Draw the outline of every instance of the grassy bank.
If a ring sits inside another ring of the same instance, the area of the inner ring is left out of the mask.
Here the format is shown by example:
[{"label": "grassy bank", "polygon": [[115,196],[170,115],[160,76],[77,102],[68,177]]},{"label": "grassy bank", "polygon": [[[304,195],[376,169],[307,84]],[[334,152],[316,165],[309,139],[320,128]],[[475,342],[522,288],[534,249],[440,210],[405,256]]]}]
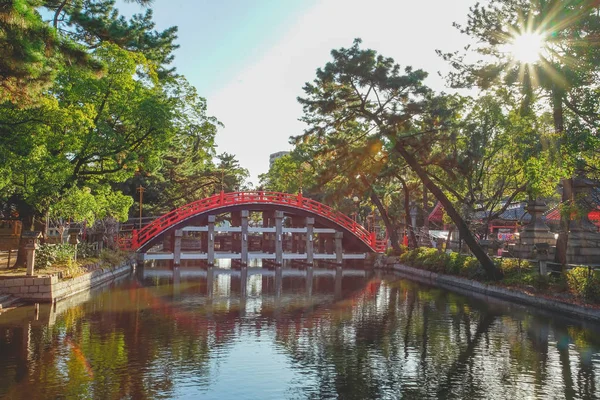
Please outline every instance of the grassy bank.
[{"label": "grassy bank", "polygon": [[569,270],[562,274],[540,275],[537,267],[524,260],[509,258],[495,259],[496,264],[504,272],[504,277],[501,281],[493,282],[488,281],[484,269],[474,257],[454,253],[446,253],[430,248],[419,248],[402,253],[399,257],[399,262],[412,267],[443,274],[458,276],[486,283],[529,292],[534,292],[540,295],[553,297],[579,304],[600,305],[600,273],[587,267],[577,267]]},{"label": "grassy bank", "polygon": [[[36,251],[34,270],[34,275],[57,275],[62,279],[71,279],[77,277],[98,267],[113,267],[121,264],[129,255],[129,253],[116,250],[104,250],[99,253],[88,243],[80,243],[77,247],[77,257],[75,261],[75,249],[72,245],[66,244],[49,244],[41,245]],[[7,276],[21,276],[26,274],[26,268],[22,267],[18,268],[2,269],[1,274]]]}]

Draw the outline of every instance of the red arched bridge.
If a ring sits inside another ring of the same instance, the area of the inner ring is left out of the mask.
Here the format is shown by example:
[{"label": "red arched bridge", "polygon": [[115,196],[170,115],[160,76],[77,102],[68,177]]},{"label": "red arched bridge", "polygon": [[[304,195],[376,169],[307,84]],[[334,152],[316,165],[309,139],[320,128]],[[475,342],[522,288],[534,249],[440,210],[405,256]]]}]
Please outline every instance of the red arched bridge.
[{"label": "red arched bridge", "polygon": [[[213,240],[213,234],[208,232],[215,232],[220,229],[214,227],[215,215],[231,212],[246,215],[245,230],[243,219],[239,228],[231,227],[229,232],[237,232],[246,239],[244,233],[261,232],[265,235],[272,231],[274,237],[278,235],[281,242],[281,232],[303,233],[307,243],[312,250],[312,232],[339,232],[344,238],[344,247],[351,247],[358,251],[369,252],[384,252],[386,247],[386,240],[378,240],[375,232],[371,232],[351,218],[313,199],[303,197],[301,193],[294,195],[285,193],[256,191],[258,192],[243,192],[221,193],[210,197],[195,201],[165,214],[139,229],[132,231],[129,237],[120,239],[121,246],[143,253],[158,243],[171,233],[186,231],[199,231],[210,235],[210,240]],[[314,227],[310,226],[310,231],[294,228],[270,227],[266,223],[263,228],[248,228],[247,211],[280,212],[278,213],[299,217],[305,217]]]}]

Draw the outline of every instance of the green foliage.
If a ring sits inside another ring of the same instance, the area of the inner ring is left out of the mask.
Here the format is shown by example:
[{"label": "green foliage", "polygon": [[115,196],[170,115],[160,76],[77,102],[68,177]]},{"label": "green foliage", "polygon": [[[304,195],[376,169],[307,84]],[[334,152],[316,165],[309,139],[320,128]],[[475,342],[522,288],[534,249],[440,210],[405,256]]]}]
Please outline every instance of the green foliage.
[{"label": "green foliage", "polygon": [[[457,25],[460,31],[470,36],[474,45],[468,47],[467,54],[460,52],[441,54],[456,70],[448,76],[450,84],[455,87],[476,87],[490,92],[501,91],[517,103],[520,117],[530,118],[541,146],[528,146],[533,159],[524,158],[526,173],[532,191],[537,194],[552,191],[556,185],[556,178],[571,176],[574,169],[597,174],[598,160],[595,151],[598,145],[598,137],[595,133],[600,125],[597,116],[599,104],[597,75],[600,70],[600,47],[591,39],[600,36],[600,16],[597,9],[597,3],[591,1],[535,0],[493,0],[479,3],[471,8],[465,25]],[[525,63],[506,50],[516,38],[527,32],[533,32],[542,36],[540,61]],[[543,151],[536,153],[536,148]]]},{"label": "green foliage", "polygon": [[39,3],[26,0],[8,0],[1,3],[0,8],[0,69],[2,76],[0,80],[0,103],[7,101],[12,101],[23,106],[29,106],[37,102],[37,96],[51,85],[52,81],[61,65],[67,61],[75,64],[86,64],[94,70],[98,70],[101,66],[97,63],[93,62],[83,48],[75,43],[64,39],[51,27],[44,21],[36,9]]},{"label": "green foliage", "polygon": [[288,154],[276,159],[273,163],[268,172],[259,176],[259,183],[262,188],[269,191],[274,191],[288,193],[297,193],[302,185],[303,188],[309,188],[314,184],[313,179],[313,175],[308,167],[308,163],[305,163],[293,154]]},{"label": "green foliage", "polygon": [[[74,250],[74,246],[69,244],[43,244],[36,250],[35,263],[35,269],[43,269],[57,265],[72,267],[74,273],[77,266],[73,263],[75,251]],[[77,259],[81,260],[95,256],[95,251],[92,244],[86,242],[82,242],[77,245]]]},{"label": "green foliage", "polygon": [[[479,128],[480,137],[470,141],[462,139],[473,129],[461,126],[460,120],[466,106],[465,99],[457,95],[436,94],[423,83],[428,73],[408,66],[402,68],[391,58],[385,57],[370,49],[362,49],[360,39],[356,39],[351,47],[331,50],[333,60],[317,71],[315,80],[304,85],[305,96],[298,99],[303,106],[304,114],[302,119],[309,127],[304,135],[296,139],[296,143],[309,144],[318,147],[325,143],[328,147],[326,154],[338,162],[328,164],[328,174],[340,175],[338,171],[344,170],[343,176],[351,186],[356,181],[366,181],[365,186],[374,186],[369,182],[380,177],[379,171],[387,165],[389,160],[403,160],[391,169],[388,176],[402,178],[401,169],[409,168],[442,204],[445,210],[457,226],[466,226],[470,215],[461,215],[448,196],[448,192],[463,198],[454,188],[457,174],[472,176],[464,185],[471,187],[468,200],[473,207],[490,193],[494,193],[492,207],[500,202],[506,190],[518,193],[522,188],[516,187],[509,164],[494,169],[506,175],[490,184],[486,194],[479,195],[482,177],[491,178],[497,174],[488,174],[485,166],[496,159],[493,153],[481,157],[468,151],[477,143],[481,153],[490,146],[484,139],[495,138],[493,111],[497,114],[502,110],[501,105],[485,108],[491,122]],[[489,276],[497,277],[500,273],[470,232],[463,229],[461,234]],[[362,176],[363,166],[368,166],[369,176]],[[478,117],[471,117],[471,125],[482,119]],[[475,166],[469,163],[470,159],[478,160]],[[463,156],[458,158],[459,150]]]},{"label": "green foliage", "polygon": [[[503,272],[504,276],[502,283],[509,286],[532,287],[538,290],[545,290],[552,287],[554,292],[560,292],[568,282],[568,287],[572,293],[586,301],[600,304],[600,273],[592,271],[586,267],[579,267],[569,270],[566,274],[566,279],[540,275],[536,269],[527,261],[510,258],[505,258],[495,261],[499,269]],[[400,257],[401,262],[410,266],[434,272],[461,276],[476,280],[485,280],[485,273],[481,266],[475,258],[455,253],[448,254],[429,248],[419,248],[403,253]]]},{"label": "green foliage", "polygon": [[395,249],[391,247],[387,248],[385,253],[387,257],[388,256],[401,256],[410,250],[407,248],[409,247],[402,245],[399,246],[400,251],[398,251]]},{"label": "green foliage", "polygon": [[111,250],[107,249],[104,249],[100,254],[100,258],[102,262],[114,267],[119,265],[124,261],[125,257],[125,253],[118,251]]},{"label": "green foliage", "polygon": [[93,195],[91,189],[85,187],[81,189],[73,188],[66,192],[59,201],[51,205],[49,216],[53,219],[71,219],[75,222],[81,222],[86,221],[91,227],[97,219],[101,219],[107,217],[113,217],[118,220],[122,221],[126,221],[128,217],[128,211],[133,203],[133,199],[117,191],[111,191],[109,187],[101,188]]},{"label": "green foliage", "polygon": [[573,294],[587,301],[595,303],[600,303],[600,273],[587,267],[576,267],[566,272],[566,276],[569,288]]},{"label": "green foliage", "polygon": [[460,275],[462,269],[466,262],[467,256],[456,252],[453,252],[448,255],[449,258],[447,266],[447,273],[455,275]]},{"label": "green foliage", "polygon": [[[65,68],[91,72],[95,74],[102,73],[104,69],[102,63],[92,55],[104,44],[111,43],[131,52],[143,53],[162,77],[172,76],[172,69],[166,68],[173,58],[173,51],[178,47],[174,44],[177,29],[172,27],[160,32],[155,31],[151,10],[147,10],[144,15],[135,15],[129,20],[120,16],[116,9],[114,0],[72,0],[66,1],[50,0],[38,1],[16,0],[6,0],[0,7],[0,24],[2,28],[0,39],[0,69],[2,76],[0,83],[0,103],[11,101],[20,107],[38,104],[45,98],[41,94],[51,86],[58,73]],[[149,0],[138,0],[138,4],[149,5]],[[51,15],[50,21],[45,17]]]},{"label": "green foliage", "polygon": [[[2,132],[6,138],[0,144],[0,153],[3,157],[6,180],[4,187],[0,187],[0,199],[15,207],[24,219],[36,214],[44,214],[51,204],[64,209],[56,211],[60,216],[69,217],[71,212],[83,219],[91,219],[109,215],[124,219],[131,201],[116,193],[108,193],[111,182],[120,182],[135,174],[138,168],[152,168],[160,162],[160,157],[173,135],[173,112],[176,105],[162,88],[152,81],[136,79],[135,75],[138,68],[147,68],[148,64],[142,55],[124,51],[115,46],[104,46],[96,50],[95,56],[107,65],[107,73],[101,79],[76,69],[70,69],[59,72],[52,97],[45,99],[35,108],[23,109],[9,103],[0,104],[0,123],[11,121]],[[89,194],[84,187],[92,189]]]},{"label": "green foliage", "polygon": [[504,274],[506,276],[511,276],[515,274],[519,274],[525,270],[529,270],[531,268],[531,264],[525,260],[520,260],[516,258],[503,258],[496,261],[498,266]]},{"label": "green foliage", "polygon": [[94,247],[92,243],[84,242],[82,242],[77,245],[77,259],[84,259],[88,258],[93,257],[96,255],[96,250],[94,250]]},{"label": "green foliage", "polygon": [[36,251],[35,262],[35,269],[44,269],[50,267],[55,264],[65,264],[74,257],[74,246],[67,244],[45,244],[40,246]]},{"label": "green foliage", "polygon": [[80,267],[75,263],[73,258],[70,258],[65,261],[65,265],[61,270],[59,276],[63,279],[71,279],[76,277],[86,272],[83,268]]},{"label": "green foliage", "polygon": [[[418,248],[404,253],[400,256],[400,261],[407,265],[428,270],[434,272],[462,276],[470,279],[481,280],[485,280],[486,276],[485,271],[476,258],[460,254],[455,252],[449,253],[441,252],[436,249],[430,248]],[[503,259],[497,262],[497,267],[502,270],[506,277],[510,280],[516,274],[518,267],[517,260],[511,259]],[[521,267],[521,271],[530,270],[530,265],[526,262],[522,262]]]}]

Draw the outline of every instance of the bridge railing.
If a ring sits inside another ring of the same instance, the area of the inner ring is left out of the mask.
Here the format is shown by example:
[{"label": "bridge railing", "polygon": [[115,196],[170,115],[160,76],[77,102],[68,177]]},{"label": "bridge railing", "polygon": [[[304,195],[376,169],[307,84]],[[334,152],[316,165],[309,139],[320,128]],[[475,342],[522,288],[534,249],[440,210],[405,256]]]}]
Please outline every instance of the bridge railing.
[{"label": "bridge railing", "polygon": [[301,193],[295,195],[286,193],[257,191],[258,192],[238,192],[226,193],[222,192],[216,195],[190,203],[167,213],[138,230],[133,230],[130,241],[132,249],[136,249],[143,245],[159,234],[178,223],[205,211],[234,205],[251,204],[279,204],[297,208],[312,212],[340,225],[351,232],[375,251],[380,252],[385,250],[386,242],[377,240],[375,233],[368,230],[346,215],[337,211],[332,208],[312,199],[303,197]]}]

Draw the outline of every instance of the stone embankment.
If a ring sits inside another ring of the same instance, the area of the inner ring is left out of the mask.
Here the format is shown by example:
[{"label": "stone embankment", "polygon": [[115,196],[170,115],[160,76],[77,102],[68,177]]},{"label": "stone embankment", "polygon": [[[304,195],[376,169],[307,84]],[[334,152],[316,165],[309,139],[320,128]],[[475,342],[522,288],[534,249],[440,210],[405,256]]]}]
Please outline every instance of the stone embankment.
[{"label": "stone embankment", "polygon": [[600,309],[570,303],[554,298],[541,297],[535,294],[526,292],[483,283],[460,277],[437,273],[410,267],[389,259],[382,262],[378,263],[378,268],[389,269],[399,272],[408,278],[442,287],[448,289],[456,288],[489,296],[503,299],[539,308],[554,312],[558,312],[577,317],[596,321],[600,322]]},{"label": "stone embankment", "polygon": [[72,279],[60,280],[57,275],[46,277],[4,277],[0,278],[0,294],[11,295],[23,301],[30,302],[53,302],[60,301],[73,295],[93,288],[101,284],[115,279],[126,274],[130,273],[134,265],[133,261],[128,261],[117,267],[111,268],[99,268]]}]

